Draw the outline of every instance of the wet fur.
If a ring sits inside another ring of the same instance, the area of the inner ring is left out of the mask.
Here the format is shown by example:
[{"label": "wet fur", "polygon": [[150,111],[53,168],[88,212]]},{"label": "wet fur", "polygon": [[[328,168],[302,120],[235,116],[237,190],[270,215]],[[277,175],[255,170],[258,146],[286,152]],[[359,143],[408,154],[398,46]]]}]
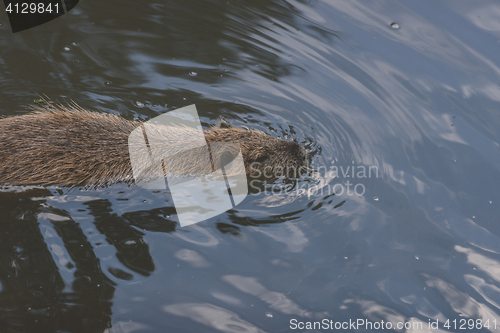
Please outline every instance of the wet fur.
[{"label": "wet fur", "polygon": [[[88,111],[75,104],[65,105],[51,105],[50,110],[39,106],[32,106],[34,113],[0,119],[0,184],[29,185],[97,186],[121,182],[133,182],[133,176],[129,153],[128,140],[130,133],[143,123],[126,120],[116,115]],[[254,175],[267,166],[269,174],[278,168],[297,168],[305,164],[305,149],[294,142],[277,139],[259,131],[235,128],[223,121],[220,126],[205,130],[204,134],[208,143],[217,142],[230,142],[239,144],[244,160],[247,175]],[[158,133],[169,141],[178,142],[179,148],[183,147],[194,130],[187,128],[177,128],[158,126]],[[183,170],[207,173],[211,171],[202,168],[198,159],[189,160],[192,170],[185,165],[176,165],[171,161],[166,162],[170,170]],[[251,167],[252,162],[260,162],[256,164]]]}]

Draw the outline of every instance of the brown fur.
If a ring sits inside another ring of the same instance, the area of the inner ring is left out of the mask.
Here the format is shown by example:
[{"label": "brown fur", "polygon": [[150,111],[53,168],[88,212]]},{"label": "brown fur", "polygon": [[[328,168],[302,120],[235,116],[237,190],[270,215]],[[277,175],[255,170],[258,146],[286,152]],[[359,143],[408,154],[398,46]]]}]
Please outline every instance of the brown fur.
[{"label": "brown fur", "polygon": [[[129,121],[115,115],[87,111],[75,104],[67,106],[57,105],[48,110],[35,105],[31,114],[0,119],[0,184],[29,185],[96,186],[118,182],[131,182],[133,178],[128,145],[128,138],[131,132],[142,123],[137,121]],[[217,128],[212,128],[204,131],[207,142],[230,142],[239,144],[244,159],[247,175],[255,176],[266,167],[268,173],[276,172],[278,168],[299,168],[306,164],[305,149],[296,143],[277,139],[259,131],[234,128],[225,124]],[[182,137],[189,137],[189,130],[169,127],[158,126],[158,132],[166,138],[176,138],[182,145]],[[170,166],[171,171],[187,167],[183,166]],[[200,163],[193,158],[190,163],[195,166]],[[206,173],[211,170],[201,170]]]}]

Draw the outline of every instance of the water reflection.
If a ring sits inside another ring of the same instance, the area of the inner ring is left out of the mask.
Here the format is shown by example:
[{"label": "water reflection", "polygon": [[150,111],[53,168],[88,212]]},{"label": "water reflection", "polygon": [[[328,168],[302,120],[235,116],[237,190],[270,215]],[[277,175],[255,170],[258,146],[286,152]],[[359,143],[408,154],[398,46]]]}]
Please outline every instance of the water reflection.
[{"label": "water reflection", "polygon": [[140,232],[135,229],[130,227],[126,220],[112,213],[110,208],[111,204],[105,200],[97,200],[84,203],[89,209],[89,214],[94,217],[94,223],[98,231],[104,235],[107,242],[115,247],[117,251],[116,256],[121,263],[126,267],[140,274],[147,276],[154,270],[154,265],[153,260],[148,250],[148,246],[143,239],[144,233]]},{"label": "water reflection", "polygon": [[[3,312],[1,327],[22,331],[51,331],[64,330],[73,331],[76,326],[86,331],[102,331],[111,325],[111,306],[116,284],[109,279],[101,270],[98,259],[94,253],[93,248],[79,226],[65,212],[52,209],[43,204],[43,199],[32,199],[52,194],[48,190],[38,189],[17,194],[1,193],[0,208],[1,261],[0,280],[2,287],[0,294],[0,307]],[[40,226],[39,217],[42,213],[60,217],[51,222],[51,227],[46,224]],[[69,258],[62,260],[64,253],[68,253]],[[59,257],[59,266],[54,260],[55,256]],[[55,232],[59,240],[54,242]],[[9,209],[16,206],[15,210]]]}]

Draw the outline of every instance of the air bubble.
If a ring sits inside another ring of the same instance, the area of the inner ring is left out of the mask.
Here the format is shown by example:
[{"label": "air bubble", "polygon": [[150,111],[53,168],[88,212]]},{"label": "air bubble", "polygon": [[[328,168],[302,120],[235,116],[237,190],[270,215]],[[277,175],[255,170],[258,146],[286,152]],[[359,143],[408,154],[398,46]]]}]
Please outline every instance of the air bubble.
[{"label": "air bubble", "polygon": [[64,46],[64,51],[70,51],[70,49],[67,45],[65,48]]},{"label": "air bubble", "polygon": [[269,318],[273,318],[273,314],[269,312],[267,312],[266,311],[265,316]]},{"label": "air bubble", "polygon": [[375,200],[373,201],[379,201],[379,198],[377,197],[372,198]]},{"label": "air bubble", "polygon": [[395,29],[399,29],[399,27],[400,27],[398,23],[394,22],[390,24],[391,28]]},{"label": "air bubble", "polygon": [[197,76],[197,72],[192,71],[192,72],[189,73],[189,75],[195,77],[193,76]]},{"label": "air bubble", "polygon": [[144,104],[138,101],[137,100],[135,104],[137,105],[137,106],[142,108],[143,106],[144,108]]}]

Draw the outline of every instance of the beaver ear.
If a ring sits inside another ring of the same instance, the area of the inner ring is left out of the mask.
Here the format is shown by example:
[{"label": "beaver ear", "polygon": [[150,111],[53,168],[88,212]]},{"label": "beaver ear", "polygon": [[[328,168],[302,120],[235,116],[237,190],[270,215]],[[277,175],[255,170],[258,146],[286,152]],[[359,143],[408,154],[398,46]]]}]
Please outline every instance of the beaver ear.
[{"label": "beaver ear", "polygon": [[221,116],[219,119],[219,128],[232,128],[232,125],[224,119]]}]

